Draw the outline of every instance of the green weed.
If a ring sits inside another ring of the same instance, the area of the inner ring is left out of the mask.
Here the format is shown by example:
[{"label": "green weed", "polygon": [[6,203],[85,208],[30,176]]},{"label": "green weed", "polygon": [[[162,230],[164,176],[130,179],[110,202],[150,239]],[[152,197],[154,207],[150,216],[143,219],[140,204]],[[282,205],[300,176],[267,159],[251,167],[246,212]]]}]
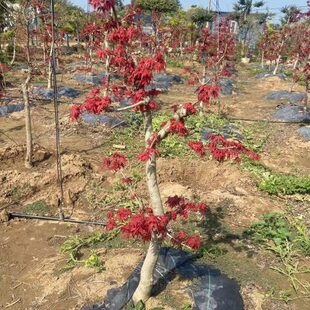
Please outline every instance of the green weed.
[{"label": "green weed", "polygon": [[211,259],[215,259],[220,256],[225,255],[223,254],[227,253],[227,250],[215,245],[208,245],[210,246],[203,247],[200,249],[199,254],[205,256],[206,256]]},{"label": "green weed", "polygon": [[302,194],[310,194],[310,177],[303,177],[281,174],[277,174],[265,173],[263,178],[259,186],[260,189],[270,194],[274,194],[276,195],[280,193],[285,195]]},{"label": "green weed", "polygon": [[173,68],[182,68],[184,67],[183,63],[176,59],[170,58],[168,58],[167,61],[167,66]]},{"label": "green weed", "polygon": [[11,198],[12,201],[18,203],[24,198],[32,194],[36,191],[36,188],[28,184],[24,184],[22,185],[17,185],[10,188],[7,194],[7,196]]},{"label": "green weed", "polygon": [[295,176],[281,173],[276,173],[264,165],[260,162],[253,161],[244,159],[242,166],[245,170],[252,172],[257,181],[258,188],[272,195],[277,195],[282,194],[282,195],[305,194],[310,194],[310,177]]},{"label": "green weed", "polygon": [[254,75],[261,73],[267,72],[266,71],[266,69],[265,68],[257,67],[252,67],[248,66],[244,68],[245,70],[246,71]]},{"label": "green weed", "polygon": [[95,254],[91,254],[84,262],[85,267],[93,268],[97,268],[98,272],[100,272],[104,271],[104,267],[102,262],[97,254],[93,253]]},{"label": "green weed", "polygon": [[248,229],[243,232],[243,236],[251,240],[254,244],[258,244],[278,257],[281,264],[277,266],[273,266],[270,268],[287,277],[295,291],[297,293],[300,288],[302,294],[309,294],[309,283],[299,279],[298,276],[303,273],[310,273],[310,268],[305,266],[301,266],[298,258],[301,256],[309,256],[310,238],[305,223],[301,217],[297,218],[288,213],[284,214],[280,213],[271,213],[263,216],[262,220],[254,224]]},{"label": "green weed", "polygon": [[72,237],[65,241],[61,247],[61,253],[68,255],[67,263],[65,269],[71,269],[80,264],[84,264],[86,267],[97,268],[100,273],[103,269],[103,264],[100,259],[96,252],[92,252],[84,261],[82,258],[85,254],[85,250],[91,248],[97,247],[104,242],[106,242],[114,238],[118,234],[117,230],[116,232],[106,233],[101,232],[97,232],[84,238],[81,238],[77,236]]},{"label": "green weed", "polygon": [[244,135],[245,139],[245,145],[249,148],[255,152],[261,152],[263,149],[270,135],[269,124],[266,122],[260,122],[248,125],[246,125],[242,126],[242,134]]},{"label": "green weed", "polygon": [[49,215],[51,210],[49,206],[45,200],[38,200],[40,201],[32,202],[34,203],[28,205],[24,208],[24,212],[29,214],[38,215]]}]

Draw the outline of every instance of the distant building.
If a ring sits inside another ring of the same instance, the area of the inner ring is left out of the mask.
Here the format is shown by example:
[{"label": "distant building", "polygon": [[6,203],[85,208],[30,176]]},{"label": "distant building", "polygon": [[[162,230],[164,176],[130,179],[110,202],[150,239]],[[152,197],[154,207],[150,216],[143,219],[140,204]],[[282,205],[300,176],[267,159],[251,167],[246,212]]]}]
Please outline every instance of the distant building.
[{"label": "distant building", "polygon": [[[263,33],[264,29],[264,24],[265,24],[263,20],[264,14],[257,13],[253,13],[249,15],[249,20],[251,24],[251,26],[247,33],[247,37],[249,41],[250,46],[255,46],[256,43],[259,38],[259,36]],[[218,16],[217,17],[216,21],[212,22],[210,26],[210,29],[214,31],[217,27],[217,23],[226,18],[230,17],[231,32],[235,33],[241,41],[243,39],[245,34],[243,30],[242,32],[242,27],[240,27],[238,22],[235,18],[234,16],[234,12],[227,12],[221,11],[219,12],[213,12],[214,16]]]}]

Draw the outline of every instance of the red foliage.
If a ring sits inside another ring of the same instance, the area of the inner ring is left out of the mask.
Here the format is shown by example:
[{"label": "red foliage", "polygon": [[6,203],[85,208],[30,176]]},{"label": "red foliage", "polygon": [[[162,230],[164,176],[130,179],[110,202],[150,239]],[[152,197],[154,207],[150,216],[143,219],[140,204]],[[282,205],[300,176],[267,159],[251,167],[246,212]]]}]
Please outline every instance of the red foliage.
[{"label": "red foliage", "polygon": [[115,7],[116,1],[117,0],[89,0],[89,3],[96,9],[100,11],[106,12],[104,11],[109,11],[113,8]]},{"label": "red foliage", "polygon": [[204,156],[205,154],[205,149],[203,143],[200,141],[189,141],[188,144],[188,146],[196,152],[201,156]]},{"label": "red foliage", "polygon": [[188,246],[194,250],[196,250],[200,248],[201,240],[200,242],[200,237],[197,235],[189,237],[186,241],[186,245]]},{"label": "red foliage", "polygon": [[197,113],[197,108],[191,103],[187,103],[183,104],[183,108],[187,111],[186,112],[187,115],[191,115]]},{"label": "red foliage", "polygon": [[168,217],[165,215],[160,216],[156,216],[152,214],[145,214],[141,211],[134,215],[133,215],[125,225],[121,227],[121,231],[125,237],[130,238],[128,237],[140,238],[144,241],[149,241],[151,238],[153,232],[157,232],[161,237],[165,237],[167,230],[167,225],[169,221]]},{"label": "red foliage", "polygon": [[10,69],[12,68],[7,65],[3,63],[0,63],[0,73],[6,72],[12,70]]},{"label": "red foliage", "polygon": [[159,154],[160,156],[160,152],[157,150],[153,148],[146,148],[139,156],[138,154],[138,159],[141,161],[145,162],[149,160],[150,159],[151,159],[152,154],[154,154],[158,156]]},{"label": "red foliage", "polygon": [[153,77],[153,72],[159,72],[165,69],[165,62],[163,56],[160,52],[157,52],[155,56],[156,57],[150,57],[142,58],[139,62],[138,64],[129,77],[128,81],[134,85],[139,88],[142,87],[149,85]]},{"label": "red foliage", "polygon": [[116,216],[119,221],[126,221],[131,217],[132,213],[130,209],[124,208],[122,208],[117,210]]},{"label": "red foliage", "polygon": [[117,224],[114,217],[114,213],[112,211],[108,211],[107,215],[108,221],[107,226],[106,224],[106,228],[109,232],[110,231],[116,228],[117,226]]},{"label": "red foliage", "polygon": [[220,89],[220,87],[216,85],[202,85],[197,88],[198,96],[198,100],[204,103],[208,104],[210,103],[210,99],[213,98],[215,99],[219,97]]},{"label": "red foliage", "polygon": [[247,148],[241,143],[238,141],[234,141],[226,140],[223,136],[210,134],[208,137],[210,140],[208,147],[212,155],[213,159],[220,161],[228,160],[233,159],[238,162],[241,161],[240,155],[242,154],[248,157],[253,160],[258,160],[261,158],[258,154]]},{"label": "red foliage", "polygon": [[188,130],[185,125],[184,122],[180,121],[177,121],[173,118],[171,118],[170,121],[169,132],[172,133],[179,134],[181,136],[186,136],[188,134]]},{"label": "red foliage", "polygon": [[99,114],[108,109],[112,102],[110,97],[104,97],[94,96],[86,99],[83,105],[83,109],[91,113],[95,114]]},{"label": "red foliage", "polygon": [[112,157],[105,158],[102,165],[101,164],[101,169],[108,168],[109,170],[116,171],[126,166],[127,162],[128,162],[126,157],[116,152],[112,155]]},{"label": "red foliage", "polygon": [[166,202],[166,203],[171,209],[172,214],[170,213],[173,217],[178,216],[178,215],[184,218],[188,217],[190,212],[195,212],[195,213],[199,212],[204,215],[207,207],[204,203],[197,203],[191,202],[184,198],[184,197],[175,196],[173,197],[169,197]]},{"label": "red foliage", "polygon": [[122,183],[126,185],[130,185],[133,181],[132,178],[128,177],[123,177],[121,180]]},{"label": "red foliage", "polygon": [[79,105],[74,104],[73,106],[72,104],[71,111],[71,119],[74,121],[78,120],[82,112],[81,106]]},{"label": "red foliage", "polygon": [[[118,227],[125,238],[138,238],[144,241],[150,241],[153,233],[156,232],[160,238],[167,238],[168,226],[171,220],[176,220],[177,216],[171,216],[172,211],[158,216],[154,215],[151,208],[144,208],[137,211],[137,213],[133,214],[130,209],[122,208],[115,213],[110,210],[107,214],[108,222],[106,228],[109,231]],[[197,235],[189,236],[182,229],[172,237],[172,242],[179,246],[185,244],[195,250],[197,250],[200,246],[200,239]],[[189,206],[187,208],[195,212],[205,212],[206,207],[205,204],[198,204],[192,203],[183,198],[175,196],[177,197],[170,198],[170,202],[174,200],[173,206],[177,202],[179,208],[179,203]],[[175,212],[176,215],[180,213]]]}]

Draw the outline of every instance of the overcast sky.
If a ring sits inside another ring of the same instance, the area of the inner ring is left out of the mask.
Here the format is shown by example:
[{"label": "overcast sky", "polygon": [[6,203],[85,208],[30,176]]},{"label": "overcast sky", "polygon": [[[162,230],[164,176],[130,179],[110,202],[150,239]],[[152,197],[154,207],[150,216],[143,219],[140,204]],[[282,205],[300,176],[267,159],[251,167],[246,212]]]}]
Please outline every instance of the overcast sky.
[{"label": "overcast sky", "polygon": [[[303,10],[306,6],[307,0],[265,0],[265,4],[263,8],[266,9],[268,8],[271,12],[279,14],[281,8],[288,5],[294,5],[302,8]],[[207,7],[209,0],[180,0],[183,8],[187,8],[193,5],[197,5]],[[218,0],[220,9],[222,11],[231,11],[234,3],[237,1],[235,0]],[[87,7],[88,0],[69,0],[73,3],[81,6],[86,9]],[[215,9],[216,4],[216,0],[211,0],[212,4],[212,8]],[[125,0],[124,3],[129,3],[131,0]],[[259,12],[264,12],[260,8]],[[280,17],[278,16],[277,20]]]}]

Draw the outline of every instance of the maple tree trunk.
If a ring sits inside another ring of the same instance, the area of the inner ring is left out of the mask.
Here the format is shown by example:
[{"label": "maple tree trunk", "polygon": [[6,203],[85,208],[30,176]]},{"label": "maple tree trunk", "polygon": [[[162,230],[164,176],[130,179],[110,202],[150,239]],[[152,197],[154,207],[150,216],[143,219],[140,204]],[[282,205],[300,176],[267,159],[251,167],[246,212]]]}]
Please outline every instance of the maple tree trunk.
[{"label": "maple tree trunk", "polygon": [[44,41],[42,49],[43,51],[43,61],[45,65],[46,63],[46,48],[45,43]]},{"label": "maple tree trunk", "polygon": [[26,51],[28,68],[27,77],[24,84],[22,86],[22,90],[25,108],[25,119],[26,141],[26,146],[25,167],[30,169],[33,165],[32,159],[33,153],[32,137],[31,114],[29,96],[29,87],[32,76],[32,67],[30,55],[30,23],[27,19],[26,30]]},{"label": "maple tree trunk", "polygon": [[48,74],[47,88],[50,89],[52,88],[52,59],[51,61],[52,55],[52,47],[50,48],[49,59]]},{"label": "maple tree trunk", "polygon": [[[109,54],[106,58],[105,67],[105,74],[106,90],[104,92],[104,96],[107,96],[109,92],[110,80],[111,80],[110,69],[110,57]],[[107,39],[107,32],[105,36],[105,41],[104,43],[105,49],[109,49],[109,43]]]},{"label": "maple tree trunk", "polygon": [[276,75],[278,70],[281,59],[281,54],[282,48],[284,44],[284,40],[283,40],[280,45],[280,49],[278,57],[276,61],[276,65],[274,71],[273,70],[273,75]]},{"label": "maple tree trunk", "polygon": [[52,72],[51,65],[49,62],[48,75],[47,88],[50,89],[52,88]]},{"label": "maple tree trunk", "polygon": [[32,159],[33,152],[32,141],[31,114],[29,98],[29,86],[31,78],[32,72],[31,68],[29,66],[27,77],[25,82],[22,86],[23,97],[24,101],[25,109],[25,119],[26,139],[26,147],[25,166],[26,168],[30,168],[33,166]]},{"label": "maple tree trunk", "polygon": [[261,57],[261,68],[264,69],[264,52],[263,50]]},{"label": "maple tree trunk", "polygon": [[290,87],[290,88],[289,92],[293,92],[293,88],[295,84],[295,81],[293,81]]},{"label": "maple tree trunk", "polygon": [[[160,252],[162,242],[161,238],[158,237],[156,233],[153,233],[145,259],[143,263],[141,271],[139,284],[133,296],[133,300],[136,305],[140,301],[144,302],[150,297],[153,284],[153,275],[155,268]],[[146,167],[146,171],[147,185],[149,193],[151,203],[154,215],[163,215],[164,213],[163,207],[161,199],[157,180],[156,159],[156,155],[152,153],[151,159],[147,161]],[[145,138],[146,144],[148,147],[147,141],[151,136],[153,132],[152,123],[152,114],[150,110],[145,113]]]},{"label": "maple tree trunk", "polygon": [[16,55],[16,38],[14,35],[13,42],[13,53],[12,58],[10,64],[11,65],[13,65],[15,61]]},{"label": "maple tree trunk", "polygon": [[278,70],[280,61],[281,59],[281,55],[279,55],[277,59],[275,68],[273,72],[273,75],[276,75]]}]

